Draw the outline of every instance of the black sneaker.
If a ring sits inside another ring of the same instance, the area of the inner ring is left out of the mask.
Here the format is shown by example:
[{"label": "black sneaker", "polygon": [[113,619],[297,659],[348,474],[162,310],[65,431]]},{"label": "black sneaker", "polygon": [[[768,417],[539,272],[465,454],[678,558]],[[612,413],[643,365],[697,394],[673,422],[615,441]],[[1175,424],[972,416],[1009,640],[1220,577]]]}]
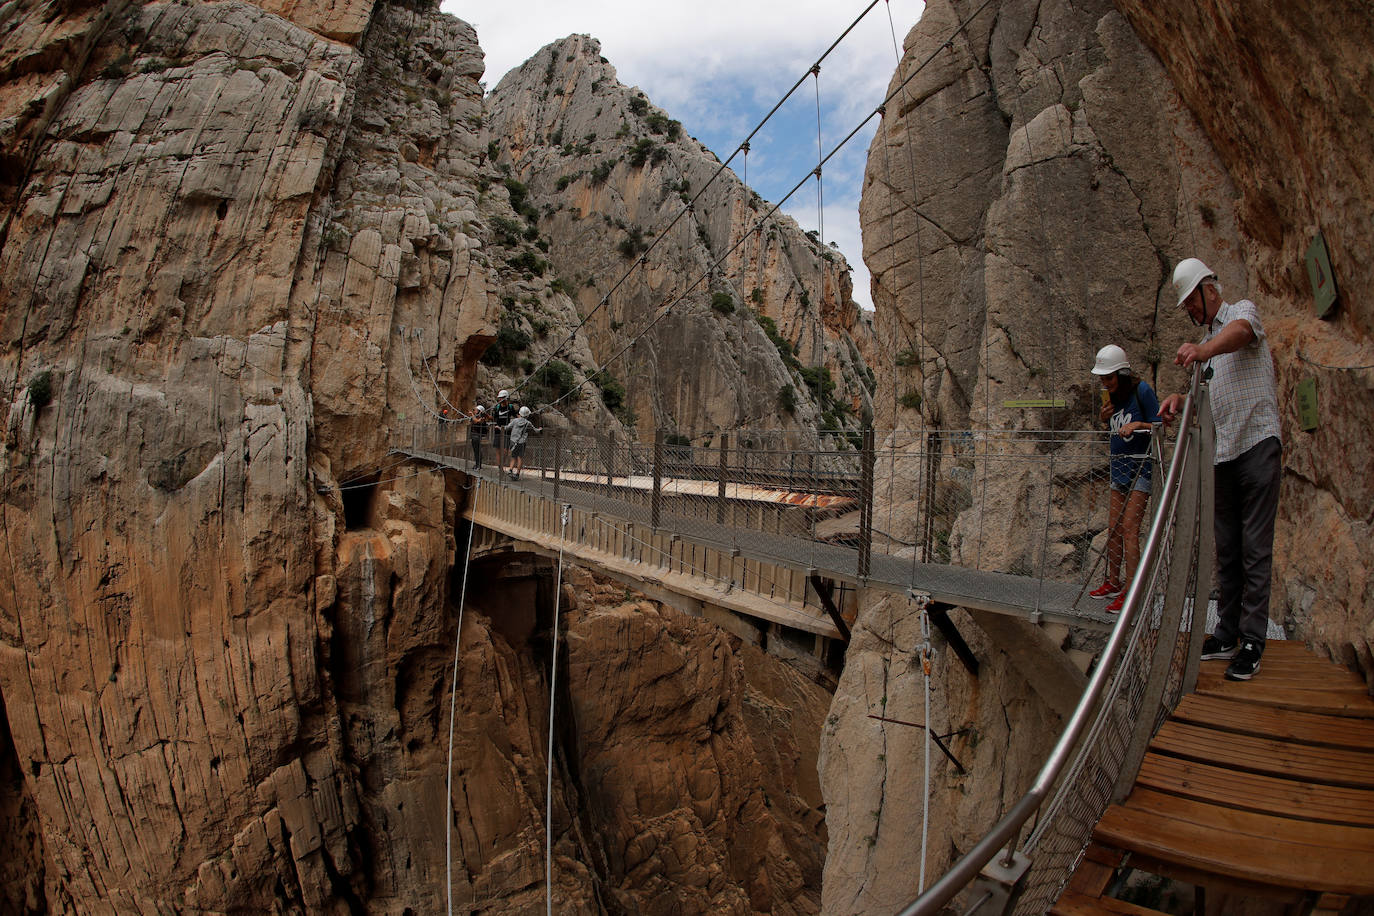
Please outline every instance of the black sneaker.
[{"label": "black sneaker", "polygon": [[1205,639],[1202,647],[1201,660],[1232,659],[1237,653],[1237,643],[1225,643],[1216,637],[1208,635]]},{"label": "black sneaker", "polygon": [[1262,645],[1256,641],[1247,639],[1243,641],[1238,651],[1225,672],[1226,679],[1236,681],[1250,680],[1258,671],[1263,650]]}]

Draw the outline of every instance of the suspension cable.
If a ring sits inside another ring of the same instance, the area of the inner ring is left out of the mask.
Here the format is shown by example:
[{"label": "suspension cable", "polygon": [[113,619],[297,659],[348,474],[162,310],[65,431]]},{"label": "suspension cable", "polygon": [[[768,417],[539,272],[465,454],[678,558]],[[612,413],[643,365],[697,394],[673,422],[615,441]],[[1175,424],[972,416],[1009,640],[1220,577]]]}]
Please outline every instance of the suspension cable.
[{"label": "suspension cable", "polygon": [[[817,261],[818,279],[816,312],[818,319],[823,312],[825,297],[826,263],[824,220],[823,173],[822,165],[824,160],[822,134],[823,130],[819,87],[820,79],[820,67],[818,63],[811,70],[815,92],[815,100],[817,128],[816,132],[818,164],[815,170],[817,198],[817,229],[819,251]],[[818,355],[823,356],[823,346],[821,342],[821,329],[823,322],[819,320],[813,323],[812,351],[813,359]]]},{"label": "suspension cable", "polygon": [[924,893],[929,829],[929,804],[931,784],[931,748],[933,728],[931,721],[931,642],[928,598],[920,599],[922,644],[920,661],[923,674],[924,696],[924,754],[922,804],[922,821],[919,874],[918,883],[919,892]]},{"label": "suspension cable", "polygon": [[553,912],[552,899],[553,888],[552,875],[552,854],[553,840],[552,817],[552,792],[557,664],[563,568],[563,549],[566,542],[566,529],[570,516],[571,504],[565,502],[561,511],[561,527],[557,577],[555,583],[555,604],[553,619],[552,655],[549,693],[549,721],[546,769],[546,837],[545,862],[546,884],[546,913],[551,916]]},{"label": "suspension cable", "polygon": [[[447,887],[447,916],[453,916],[453,879],[452,832],[454,815],[453,808],[453,758],[456,715],[456,698],[462,627],[470,562],[474,523],[469,523],[468,540],[464,555],[462,584],[460,594],[451,681],[450,714],[448,752],[447,787],[447,798],[445,811],[446,865]],[[475,502],[483,479],[476,477],[471,497]]]}]

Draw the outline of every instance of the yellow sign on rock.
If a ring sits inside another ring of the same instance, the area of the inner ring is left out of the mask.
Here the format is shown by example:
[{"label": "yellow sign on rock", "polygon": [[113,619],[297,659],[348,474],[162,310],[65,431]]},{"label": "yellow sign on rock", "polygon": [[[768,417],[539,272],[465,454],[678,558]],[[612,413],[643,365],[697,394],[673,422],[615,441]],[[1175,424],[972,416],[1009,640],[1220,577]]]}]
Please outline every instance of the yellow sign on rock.
[{"label": "yellow sign on rock", "polygon": [[1030,399],[1008,400],[1002,402],[1002,406],[1006,408],[1064,408],[1067,402],[1061,398],[1049,398],[1047,399]]}]

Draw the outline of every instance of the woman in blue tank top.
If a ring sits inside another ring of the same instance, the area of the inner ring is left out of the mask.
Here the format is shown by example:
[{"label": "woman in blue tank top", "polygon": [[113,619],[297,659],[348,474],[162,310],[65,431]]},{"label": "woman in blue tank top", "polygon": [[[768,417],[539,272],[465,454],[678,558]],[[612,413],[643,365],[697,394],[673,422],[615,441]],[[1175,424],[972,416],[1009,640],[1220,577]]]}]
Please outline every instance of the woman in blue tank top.
[{"label": "woman in blue tank top", "polygon": [[1153,470],[1150,447],[1154,423],[1160,422],[1158,398],[1150,385],[1133,374],[1124,350],[1116,345],[1107,345],[1098,352],[1092,372],[1100,378],[1103,390],[1103,404],[1099,416],[1110,427],[1110,501],[1106,576],[1103,584],[1089,593],[1094,598],[1113,598],[1106,610],[1113,613],[1120,610],[1139,559],[1139,533],[1152,483]]}]

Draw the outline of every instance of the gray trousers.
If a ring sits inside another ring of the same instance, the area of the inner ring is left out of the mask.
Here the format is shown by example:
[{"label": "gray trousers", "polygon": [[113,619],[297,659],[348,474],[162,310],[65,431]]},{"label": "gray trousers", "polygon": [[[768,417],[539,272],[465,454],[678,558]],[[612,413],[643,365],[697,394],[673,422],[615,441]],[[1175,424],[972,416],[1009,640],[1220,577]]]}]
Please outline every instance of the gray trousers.
[{"label": "gray trousers", "polygon": [[1268,626],[1272,575],[1272,548],[1282,469],[1282,452],[1279,440],[1271,437],[1260,442],[1235,459],[1214,465],[1215,511],[1214,525],[1219,587],[1218,606],[1219,621],[1213,634],[1224,643],[1233,643],[1241,639],[1253,639],[1264,645]]}]

